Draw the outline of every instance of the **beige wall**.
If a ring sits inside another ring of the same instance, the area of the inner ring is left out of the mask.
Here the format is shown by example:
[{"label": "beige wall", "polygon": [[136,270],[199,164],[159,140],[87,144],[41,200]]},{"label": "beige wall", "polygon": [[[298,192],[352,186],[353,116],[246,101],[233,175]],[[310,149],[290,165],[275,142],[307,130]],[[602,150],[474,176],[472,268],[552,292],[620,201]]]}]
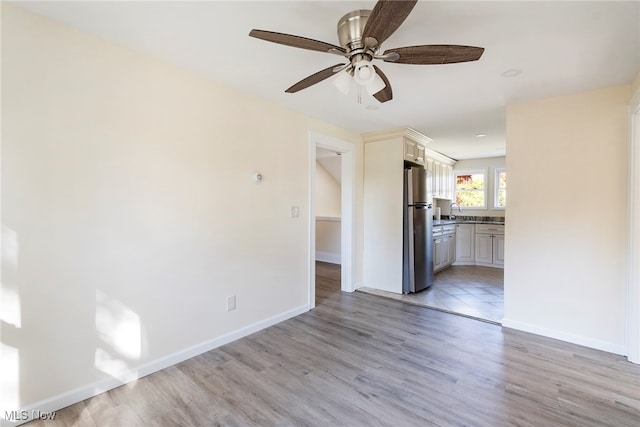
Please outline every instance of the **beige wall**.
[{"label": "beige wall", "polygon": [[[337,217],[341,217],[341,186],[331,174],[318,162],[316,162],[316,216]],[[340,156],[335,159],[340,162]]]},{"label": "beige wall", "polygon": [[509,217],[506,223],[505,300],[505,325],[538,333],[618,353],[623,353],[625,322],[625,299],[628,130],[627,106],[631,93],[630,84],[513,105],[507,108],[507,168],[509,172]]},{"label": "beige wall", "polygon": [[336,218],[323,217],[316,220],[316,260],[337,264],[341,264],[341,220]]},{"label": "beige wall", "polygon": [[[4,404],[26,406],[51,398],[55,402],[69,401],[136,374],[150,371],[244,330],[305,310],[308,305],[309,211],[309,130],[356,143],[360,177],[362,150],[360,136],[232,90],[172,66],[82,34],[2,2],[2,197],[3,259],[2,284],[3,305],[2,346],[9,363],[3,366]],[[237,311],[226,312],[226,296],[237,295]],[[361,259],[362,229],[356,229],[356,258]],[[362,179],[356,187],[358,214],[361,218]],[[300,219],[289,219],[290,206],[300,206]],[[257,184],[251,177],[256,169],[264,174],[264,182]]]},{"label": "beige wall", "polygon": [[[487,193],[486,195],[487,209],[463,209],[461,214],[454,207],[454,214],[469,216],[481,216],[504,217],[507,209],[494,209],[494,180],[496,168],[504,168],[507,160],[503,157],[497,157],[473,159],[466,159],[458,161],[454,167],[454,174],[456,170],[472,170],[477,169],[486,170],[487,174]],[[442,215],[450,215],[449,203],[446,207],[442,206]]]},{"label": "beige wall", "polygon": [[[316,216],[318,217],[316,221],[316,260],[340,264],[341,248],[341,184],[318,162],[316,162],[316,173],[315,177],[316,189],[315,196]],[[336,157],[331,160],[337,163],[338,169],[342,158]]]},{"label": "beige wall", "polygon": [[392,138],[378,141],[369,142],[365,143],[365,153],[364,180],[366,184],[364,198],[364,263],[363,286],[397,293],[402,293],[403,239],[403,190],[404,142],[402,137],[397,136]]}]

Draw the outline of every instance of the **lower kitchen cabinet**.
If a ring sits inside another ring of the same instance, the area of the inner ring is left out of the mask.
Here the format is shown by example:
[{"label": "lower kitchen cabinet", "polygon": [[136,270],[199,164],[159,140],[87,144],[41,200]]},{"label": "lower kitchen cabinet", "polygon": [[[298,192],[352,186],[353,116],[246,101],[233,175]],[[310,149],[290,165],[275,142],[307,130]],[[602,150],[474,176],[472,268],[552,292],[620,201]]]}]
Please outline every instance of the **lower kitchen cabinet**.
[{"label": "lower kitchen cabinet", "polygon": [[476,227],[475,242],[475,264],[502,268],[504,264],[504,226],[500,225],[493,225],[479,224]]},{"label": "lower kitchen cabinet", "polygon": [[436,272],[443,269],[445,265],[445,258],[444,254],[448,251],[445,250],[446,241],[444,241],[442,237],[440,237],[433,240],[433,252],[434,272]]},{"label": "lower kitchen cabinet", "polygon": [[456,235],[454,234],[448,236],[448,248],[447,265],[451,265],[455,262],[456,258]]},{"label": "lower kitchen cabinet", "polygon": [[494,240],[494,244],[493,253],[494,255],[493,260],[493,264],[498,265],[504,265],[505,253],[504,246],[505,248],[505,239],[504,235],[495,235]]},{"label": "lower kitchen cabinet", "polygon": [[434,262],[434,272],[438,272],[451,265],[479,265],[500,268],[504,267],[504,225],[485,223],[468,223],[464,224],[456,224],[454,230],[452,225],[434,226],[433,250]]},{"label": "lower kitchen cabinet", "polygon": [[494,236],[486,234],[477,234],[475,239],[476,243],[475,248],[475,261],[478,263],[482,263],[489,264],[493,263],[493,242]]},{"label": "lower kitchen cabinet", "polygon": [[456,227],[455,262],[456,265],[471,265],[475,264],[475,224],[457,224]]},{"label": "lower kitchen cabinet", "polygon": [[452,225],[445,225],[447,226],[434,227],[433,252],[433,256],[434,272],[437,272],[453,264],[455,260],[456,250],[456,242],[455,227]]}]

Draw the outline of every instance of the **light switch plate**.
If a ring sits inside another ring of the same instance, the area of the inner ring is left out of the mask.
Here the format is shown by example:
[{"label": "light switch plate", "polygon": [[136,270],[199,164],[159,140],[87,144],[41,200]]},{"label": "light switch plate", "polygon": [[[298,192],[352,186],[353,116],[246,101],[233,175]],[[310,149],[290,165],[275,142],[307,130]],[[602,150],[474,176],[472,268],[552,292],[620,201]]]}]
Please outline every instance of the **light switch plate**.
[{"label": "light switch plate", "polygon": [[236,309],[236,296],[235,295],[227,297],[227,311],[232,311]]},{"label": "light switch plate", "polygon": [[293,218],[298,218],[300,214],[300,210],[299,206],[291,206],[290,213],[290,217]]}]

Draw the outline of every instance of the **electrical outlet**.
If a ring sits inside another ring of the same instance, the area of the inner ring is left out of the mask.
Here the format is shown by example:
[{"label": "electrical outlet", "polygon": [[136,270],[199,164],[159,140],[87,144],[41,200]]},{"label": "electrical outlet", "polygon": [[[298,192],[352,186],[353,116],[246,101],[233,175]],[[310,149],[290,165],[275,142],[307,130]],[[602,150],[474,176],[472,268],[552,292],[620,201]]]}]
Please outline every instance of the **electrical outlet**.
[{"label": "electrical outlet", "polygon": [[290,217],[293,218],[298,218],[300,214],[300,210],[299,206],[291,206],[290,213]]},{"label": "electrical outlet", "polygon": [[227,297],[227,302],[226,300],[227,306],[227,311],[232,311],[236,309],[236,296],[234,295],[232,296]]}]

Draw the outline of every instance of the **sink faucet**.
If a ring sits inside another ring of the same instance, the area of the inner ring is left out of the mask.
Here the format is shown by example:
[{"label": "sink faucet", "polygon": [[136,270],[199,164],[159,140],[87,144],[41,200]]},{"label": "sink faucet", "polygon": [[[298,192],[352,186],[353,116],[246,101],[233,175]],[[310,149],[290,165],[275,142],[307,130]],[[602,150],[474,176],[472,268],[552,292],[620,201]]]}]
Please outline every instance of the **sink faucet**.
[{"label": "sink faucet", "polygon": [[450,212],[449,219],[453,220],[456,219],[456,215],[454,215],[453,210],[454,206],[456,206],[457,207],[459,212],[462,213],[461,208],[458,204],[454,202],[455,203],[451,203],[450,208]]}]

